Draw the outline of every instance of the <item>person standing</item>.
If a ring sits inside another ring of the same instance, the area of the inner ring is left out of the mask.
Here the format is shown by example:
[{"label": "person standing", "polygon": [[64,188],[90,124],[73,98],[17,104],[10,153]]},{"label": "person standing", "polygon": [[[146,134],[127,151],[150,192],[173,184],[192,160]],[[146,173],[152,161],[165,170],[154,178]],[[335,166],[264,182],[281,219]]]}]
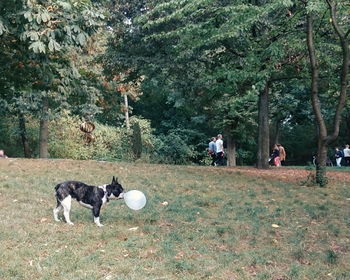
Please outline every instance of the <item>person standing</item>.
[{"label": "person standing", "polygon": [[221,134],[218,134],[216,142],[216,165],[223,165],[224,163],[224,153],[223,138]]},{"label": "person standing", "polygon": [[279,167],[281,165],[280,160],[280,152],[278,147],[276,143],[273,148],[273,151],[271,157],[271,162],[274,166]]},{"label": "person standing", "polygon": [[341,163],[343,155],[342,151],[338,149],[340,148],[336,147],[335,149],[335,153],[336,163],[338,167],[341,167]]},{"label": "person standing", "polygon": [[210,142],[209,145],[208,150],[208,154],[210,155],[212,160],[211,165],[214,166],[215,166],[216,162],[216,138],[214,137],[212,137]]},{"label": "person standing", "polygon": [[350,148],[349,148],[350,146],[347,144],[346,143],[344,150],[343,149],[344,158],[344,162],[345,166],[350,166]]},{"label": "person standing", "polygon": [[280,161],[282,166],[285,166],[286,154],[284,147],[280,144],[277,144],[277,145],[279,152]]},{"label": "person standing", "polygon": [[0,152],[0,158],[8,158],[4,151],[4,150],[1,149]]}]

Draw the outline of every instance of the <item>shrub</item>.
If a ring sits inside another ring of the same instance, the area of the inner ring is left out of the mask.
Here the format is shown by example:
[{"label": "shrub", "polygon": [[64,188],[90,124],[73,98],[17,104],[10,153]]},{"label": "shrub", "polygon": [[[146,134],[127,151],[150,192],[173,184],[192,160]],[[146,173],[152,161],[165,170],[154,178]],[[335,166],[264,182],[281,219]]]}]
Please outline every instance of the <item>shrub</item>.
[{"label": "shrub", "polygon": [[187,144],[183,136],[177,133],[177,131],[173,131],[168,134],[159,136],[156,140],[156,146],[159,148],[155,151],[156,159],[159,163],[178,164],[185,164],[190,162],[190,159],[194,157],[194,150],[193,146]]},{"label": "shrub", "polygon": [[[49,151],[50,157],[57,158],[86,159],[109,160],[132,160],[141,157],[141,146],[144,153],[153,153],[154,139],[149,121],[135,117],[130,118],[130,122],[132,129],[128,132],[126,128],[120,128],[104,125],[99,123],[95,123],[95,129],[92,133],[95,140],[89,143],[86,140],[86,134],[82,132],[79,128],[81,121],[77,116],[72,116],[65,114],[62,118],[50,121]],[[138,147],[137,155],[135,158],[136,148],[136,139]]]},{"label": "shrub", "polygon": [[96,129],[93,131],[94,141],[88,143],[86,140],[86,135],[78,128],[81,122],[78,117],[66,115],[59,119],[50,121],[49,150],[50,157],[57,158],[86,159],[126,159],[130,158],[128,147],[127,135],[125,129],[116,128],[95,123]]}]

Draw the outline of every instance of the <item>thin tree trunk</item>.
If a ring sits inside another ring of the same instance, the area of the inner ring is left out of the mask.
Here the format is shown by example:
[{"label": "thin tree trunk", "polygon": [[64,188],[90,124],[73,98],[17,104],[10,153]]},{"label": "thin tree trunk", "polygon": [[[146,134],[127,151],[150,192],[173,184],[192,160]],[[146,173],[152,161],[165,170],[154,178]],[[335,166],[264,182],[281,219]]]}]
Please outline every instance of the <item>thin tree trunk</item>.
[{"label": "thin tree trunk", "polygon": [[[327,152],[328,146],[324,140],[320,139],[318,141],[318,151],[316,165],[316,183],[320,186],[326,186],[328,183],[328,179],[326,175]],[[324,163],[325,164],[320,164],[320,163]]]},{"label": "thin tree trunk", "polygon": [[23,113],[19,113],[19,125],[21,140],[23,147],[24,155],[26,158],[30,158],[31,156],[31,149],[30,149],[28,140],[27,135],[26,127],[25,118]]},{"label": "thin tree trunk", "polygon": [[316,120],[318,131],[318,146],[316,168],[316,183],[321,186],[325,186],[328,182],[326,174],[327,146],[326,138],[327,136],[327,130],[324,119],[321,112],[321,107],[318,93],[319,77],[319,66],[316,55],[316,51],[313,38],[313,16],[309,13],[307,16],[307,45],[309,54],[311,69],[311,101],[314,113]]},{"label": "thin tree trunk", "polygon": [[258,112],[258,141],[257,164],[257,168],[262,169],[269,168],[269,161],[268,163],[269,155],[269,86],[268,82],[267,82],[264,90],[260,92],[259,97]]},{"label": "thin tree trunk", "polygon": [[124,98],[125,114],[125,121],[127,130],[130,130],[129,114],[128,98],[126,93],[124,94]]},{"label": "thin tree trunk", "polygon": [[49,132],[48,127],[48,116],[47,118],[48,112],[48,100],[49,99],[45,98],[43,99],[42,114],[40,122],[39,142],[39,157],[42,158],[48,158],[48,136]]}]

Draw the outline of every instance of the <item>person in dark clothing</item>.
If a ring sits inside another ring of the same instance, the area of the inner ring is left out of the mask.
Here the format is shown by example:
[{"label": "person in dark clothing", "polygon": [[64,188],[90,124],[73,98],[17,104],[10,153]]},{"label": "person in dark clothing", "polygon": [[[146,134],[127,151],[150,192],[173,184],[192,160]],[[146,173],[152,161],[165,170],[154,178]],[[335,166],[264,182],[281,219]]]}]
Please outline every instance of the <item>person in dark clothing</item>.
[{"label": "person in dark clothing", "polygon": [[343,151],[341,151],[337,146],[335,149],[335,155],[337,167],[341,167],[341,163],[343,156]]},{"label": "person in dark clothing", "polygon": [[210,155],[212,160],[211,164],[212,166],[216,165],[216,159],[217,161],[216,152],[216,139],[217,138],[213,137],[212,136],[211,141],[209,144],[208,150],[208,154]]},{"label": "person in dark clothing", "polygon": [[224,165],[224,151],[223,138],[221,134],[218,134],[216,142],[216,164],[217,166],[221,166]]},{"label": "person in dark clothing", "polygon": [[281,165],[280,160],[280,152],[278,147],[275,143],[271,157],[270,162],[273,166],[279,166]]}]

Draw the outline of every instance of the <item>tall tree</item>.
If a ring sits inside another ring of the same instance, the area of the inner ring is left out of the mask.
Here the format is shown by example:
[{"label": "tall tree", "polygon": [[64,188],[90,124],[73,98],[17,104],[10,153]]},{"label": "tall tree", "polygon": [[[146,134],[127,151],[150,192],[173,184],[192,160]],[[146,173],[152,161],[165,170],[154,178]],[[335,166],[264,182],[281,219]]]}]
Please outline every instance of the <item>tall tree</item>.
[{"label": "tall tree", "polygon": [[[329,14],[334,36],[338,38],[338,41],[341,48],[341,59],[342,63],[339,74],[340,78],[336,108],[334,114],[334,118],[332,124],[331,132],[329,134],[327,127],[321,108],[320,89],[320,65],[316,50],[314,23],[315,13],[314,3],[307,1],[305,6],[308,10],[307,17],[307,43],[311,68],[311,97],[312,105],[315,116],[318,129],[318,150],[317,155],[316,182],[321,186],[325,186],[328,182],[326,175],[326,171],[327,149],[330,144],[335,141],[339,134],[341,117],[346,101],[349,75],[350,54],[349,43],[350,25],[350,21],[348,17],[340,14],[345,12],[347,16],[350,9],[350,3],[347,1],[338,1],[324,0],[328,6]],[[325,3],[322,1],[316,7],[317,12],[324,7],[321,5]]]},{"label": "tall tree", "polygon": [[[13,69],[6,69],[6,82],[13,90],[8,90],[4,100],[9,104],[9,109],[22,115],[22,119],[29,111],[36,114],[40,119],[40,157],[47,157],[48,119],[56,111],[67,107],[69,98],[77,88],[84,91],[84,86],[80,85],[81,76],[70,60],[69,51],[76,46],[81,48],[85,47],[89,36],[95,32],[99,22],[104,16],[94,8],[89,0],[80,1],[74,0],[59,1],[53,0],[46,1],[34,0],[16,1],[16,10],[10,5],[1,6],[7,19],[6,29],[0,26],[3,34],[2,41],[10,64],[15,62],[17,66]],[[19,83],[15,78],[21,70],[24,74],[25,83]],[[12,43],[13,48],[9,49]],[[86,90],[86,95],[90,94]]]}]

